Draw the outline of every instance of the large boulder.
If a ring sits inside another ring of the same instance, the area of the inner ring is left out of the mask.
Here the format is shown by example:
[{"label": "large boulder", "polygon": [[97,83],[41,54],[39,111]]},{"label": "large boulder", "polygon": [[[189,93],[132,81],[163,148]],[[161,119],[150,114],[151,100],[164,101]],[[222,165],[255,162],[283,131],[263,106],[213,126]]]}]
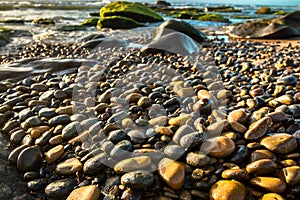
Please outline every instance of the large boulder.
[{"label": "large boulder", "polygon": [[141,4],[142,3],[128,2],[122,1],[120,2],[112,2],[105,6],[100,9],[100,18],[104,19],[104,18],[112,16],[119,16],[129,18],[134,20],[138,22],[156,22],[163,21],[163,18],[159,15],[153,10],[145,5]]},{"label": "large boulder", "polygon": [[104,17],[99,19],[97,26],[98,29],[106,28],[119,29],[129,29],[144,26],[143,24],[138,22],[135,20],[134,19],[121,16],[112,16],[108,17]]},{"label": "large boulder", "polygon": [[190,37],[196,41],[197,42],[202,42],[206,41],[207,38],[206,37],[201,31],[195,28],[191,25],[188,23],[184,21],[174,20],[170,20],[165,22],[158,27],[157,27],[155,35],[153,40],[156,40],[164,35],[168,34],[172,32],[180,32]]},{"label": "large boulder", "polygon": [[253,38],[260,39],[258,38],[267,39],[281,39],[285,38],[294,37],[300,35],[300,11],[295,11],[279,18],[271,19],[258,20],[248,21],[242,24],[240,24],[234,27],[229,34],[230,37],[237,38]]},{"label": "large boulder", "polygon": [[258,9],[257,9],[255,13],[256,14],[271,14],[272,13],[270,8],[268,7],[262,7]]},{"label": "large boulder", "polygon": [[195,53],[199,51],[198,45],[197,44],[193,39],[186,35],[182,33],[178,32],[173,32],[168,34],[164,35],[158,39],[151,42],[143,47],[142,47],[141,51],[147,53],[153,54],[160,53],[172,53],[184,55],[187,55]]},{"label": "large boulder", "polygon": [[155,5],[160,6],[164,6],[164,7],[168,6],[172,6],[170,5],[172,4],[164,0],[157,0],[155,3]]}]

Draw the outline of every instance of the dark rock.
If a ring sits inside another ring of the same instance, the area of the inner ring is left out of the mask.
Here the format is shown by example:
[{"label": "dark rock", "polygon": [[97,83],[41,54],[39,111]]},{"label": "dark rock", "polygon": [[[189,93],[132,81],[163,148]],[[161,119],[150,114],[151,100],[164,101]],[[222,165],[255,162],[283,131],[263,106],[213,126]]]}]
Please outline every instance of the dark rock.
[{"label": "dark rock", "polygon": [[45,193],[48,197],[55,198],[65,198],[73,189],[76,184],[77,183],[75,179],[71,178],[66,178],[64,179],[58,180],[51,183],[47,185],[45,189]]},{"label": "dark rock", "polygon": [[106,158],[107,160],[107,155],[106,153],[102,153],[98,155],[94,157],[93,157],[86,161],[83,167],[83,170],[86,175],[91,176],[98,174],[104,169],[105,165],[104,165]]},{"label": "dark rock", "polygon": [[42,163],[42,154],[40,150],[36,147],[28,147],[26,148],[20,152],[20,153],[17,160],[17,166],[20,171],[25,172],[31,171],[35,171],[39,169]]},{"label": "dark rock", "polygon": [[133,189],[146,189],[150,187],[154,182],[154,176],[151,172],[143,171],[134,171],[136,172],[131,172],[124,174],[121,178],[121,183],[127,187],[129,187]]}]

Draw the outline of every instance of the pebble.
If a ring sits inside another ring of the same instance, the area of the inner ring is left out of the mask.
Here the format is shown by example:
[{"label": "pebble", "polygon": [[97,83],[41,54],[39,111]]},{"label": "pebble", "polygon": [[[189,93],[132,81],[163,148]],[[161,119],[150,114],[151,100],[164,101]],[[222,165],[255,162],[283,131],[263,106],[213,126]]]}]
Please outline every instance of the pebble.
[{"label": "pebble", "polygon": [[273,173],[276,169],[277,165],[276,164],[273,160],[269,159],[262,159],[255,161],[251,163],[246,166],[246,169],[248,173],[252,173],[256,175],[262,175],[269,174]]},{"label": "pebble", "polygon": [[261,159],[272,159],[274,162],[276,159],[275,155],[271,152],[271,151],[263,149],[258,149],[260,150],[255,150],[251,155],[251,162],[254,162]]},{"label": "pebble", "polygon": [[30,146],[26,144],[25,144],[23,145],[22,145],[16,148],[12,151],[10,153],[8,157],[8,160],[13,163],[16,164],[17,164],[17,160],[19,155],[22,151],[28,147]]},{"label": "pebble", "polygon": [[56,114],[56,113],[53,109],[49,108],[42,108],[39,112],[39,116],[42,117],[51,118],[55,116]]},{"label": "pebble", "polygon": [[76,185],[77,183],[75,179],[71,178],[67,178],[63,179],[52,182],[46,186],[45,191],[45,193],[48,197],[53,198],[61,198],[61,199],[66,197],[66,196],[70,194],[70,193]]},{"label": "pebble", "polygon": [[176,160],[177,159],[181,157],[185,152],[184,148],[178,145],[167,145],[164,149],[164,154],[171,158]]},{"label": "pebble", "polygon": [[54,162],[60,158],[64,153],[64,147],[63,145],[59,145],[55,147],[54,147],[48,151],[46,152],[45,157],[48,164],[50,164]]},{"label": "pebble", "polygon": [[120,174],[122,173],[129,172],[146,169],[147,168],[151,166],[152,162],[150,157],[148,156],[138,156],[140,157],[136,157],[125,159],[121,161],[116,164],[115,163],[114,170],[115,172]]},{"label": "pebble", "polygon": [[191,115],[189,114],[183,114],[177,117],[171,118],[170,118],[168,122],[170,126],[179,126],[184,125],[190,118],[191,120]]},{"label": "pebble", "polygon": [[177,144],[180,144],[180,141],[182,137],[190,133],[194,132],[194,130],[191,126],[187,125],[183,125],[179,127],[176,131],[173,137],[173,141]]},{"label": "pebble", "polygon": [[267,130],[270,128],[272,121],[270,117],[265,117],[257,121],[250,125],[250,127],[248,131],[244,134],[245,139],[250,140],[256,140],[260,138],[265,135]]},{"label": "pebble", "polygon": [[282,154],[286,154],[292,152],[297,149],[298,145],[296,139],[291,135],[284,133],[280,133],[270,136],[268,136],[262,139],[260,143],[261,145],[265,147],[269,150],[276,153]]},{"label": "pebble", "polygon": [[286,190],[286,186],[285,182],[278,178],[270,177],[256,177],[251,179],[250,178],[250,183],[253,185],[258,187],[269,192],[280,193],[284,192]]},{"label": "pebble", "polygon": [[290,166],[292,167],[287,167],[282,169],[283,175],[284,175],[284,179],[287,184],[291,186],[296,185],[300,183],[300,167],[298,166]]},{"label": "pebble", "polygon": [[33,127],[42,125],[43,122],[42,121],[40,118],[41,117],[35,116],[31,116],[33,117],[30,117],[24,122],[26,127]]},{"label": "pebble", "polygon": [[213,185],[210,190],[210,199],[213,200],[232,200],[230,199],[239,200],[245,200],[246,198],[246,187],[241,183],[237,181],[233,180],[220,180]]},{"label": "pebble", "polygon": [[69,115],[63,114],[64,115],[59,115],[52,118],[48,121],[49,125],[55,127],[53,126],[61,125],[65,125],[71,122],[70,117]]},{"label": "pebble", "polygon": [[290,85],[295,85],[297,82],[297,78],[294,76],[285,76],[280,78],[277,80],[278,85],[279,84],[283,84],[287,86]]},{"label": "pebble", "polygon": [[67,198],[67,200],[98,200],[100,196],[101,192],[99,188],[95,185],[87,185],[89,186],[84,186],[76,189],[72,191],[70,195]]},{"label": "pebble", "polygon": [[211,144],[211,149],[208,154],[209,155],[214,157],[221,158],[229,156],[235,149],[235,144],[233,140],[225,136],[220,136],[215,138],[209,139]]},{"label": "pebble", "polygon": [[41,168],[42,160],[42,154],[40,150],[36,147],[33,146],[29,147],[28,147],[22,150],[18,156],[17,161],[17,166],[19,170],[23,172],[34,171],[39,170],[40,166]]},{"label": "pebble", "polygon": [[167,158],[163,158],[159,163],[159,167],[158,172],[160,176],[172,189],[177,190],[181,188],[183,186],[185,178],[185,173],[184,166],[180,163],[176,161]]},{"label": "pebble", "polygon": [[101,173],[105,166],[104,164],[107,159],[107,155],[106,153],[102,153],[100,154],[95,156],[89,159],[84,163],[83,170],[86,175],[91,176],[96,175],[100,173]]},{"label": "pebble", "polygon": [[238,122],[242,124],[245,124],[247,122],[248,118],[248,116],[245,110],[243,109],[237,109],[239,110],[235,110],[231,112],[230,112],[227,118],[229,122],[234,121],[234,122]]},{"label": "pebble", "polygon": [[70,123],[64,127],[62,131],[62,135],[63,139],[67,139],[66,140],[73,138],[78,132],[79,126],[80,128],[80,123],[78,122],[72,122]]},{"label": "pebble", "polygon": [[222,172],[222,178],[227,179],[232,179],[244,181],[242,180],[248,180],[250,176],[249,176],[248,172],[244,169],[227,169]]},{"label": "pebble", "polygon": [[210,159],[209,157],[203,154],[197,153],[190,152],[192,153],[188,153],[186,157],[186,163],[192,166],[197,167],[203,167],[209,163]]},{"label": "pebble", "polygon": [[268,194],[264,194],[260,199],[261,200],[284,200],[286,199],[281,196],[281,195],[274,193],[266,193]]},{"label": "pebble", "polygon": [[122,184],[127,187],[137,190],[146,189],[150,187],[151,187],[154,182],[154,176],[151,172],[145,171],[135,171],[133,172],[129,172],[122,175],[121,180],[121,184]]},{"label": "pebble", "polygon": [[66,175],[75,174],[77,172],[82,170],[83,166],[81,162],[76,158],[70,158],[60,163],[56,166],[55,171],[57,174]]}]

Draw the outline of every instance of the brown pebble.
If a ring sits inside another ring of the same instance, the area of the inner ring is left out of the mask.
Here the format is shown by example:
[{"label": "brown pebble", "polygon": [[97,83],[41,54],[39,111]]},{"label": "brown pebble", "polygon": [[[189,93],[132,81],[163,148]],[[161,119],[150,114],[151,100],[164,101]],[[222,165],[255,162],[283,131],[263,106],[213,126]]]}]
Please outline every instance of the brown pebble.
[{"label": "brown pebble", "polygon": [[246,197],[246,190],[245,186],[241,183],[237,181],[233,180],[221,180],[217,182],[211,187],[210,194],[210,199],[213,200],[244,200]]}]

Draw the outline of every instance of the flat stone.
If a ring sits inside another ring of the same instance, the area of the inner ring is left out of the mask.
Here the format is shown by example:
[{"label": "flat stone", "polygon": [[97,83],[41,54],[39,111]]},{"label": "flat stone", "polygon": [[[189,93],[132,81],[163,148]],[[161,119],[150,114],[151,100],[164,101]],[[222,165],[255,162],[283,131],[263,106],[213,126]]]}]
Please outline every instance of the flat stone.
[{"label": "flat stone", "polygon": [[268,136],[262,139],[260,143],[260,144],[268,149],[273,152],[282,154],[286,154],[292,152],[297,149],[298,145],[298,144],[295,138],[291,135],[284,133],[280,133],[270,136]]},{"label": "flat stone", "polygon": [[23,138],[26,134],[24,130],[20,129],[22,130],[18,130],[14,132],[10,135],[10,141],[13,143],[17,144],[21,143],[21,142]]},{"label": "flat stone", "polygon": [[82,170],[83,166],[81,162],[77,159],[75,158],[71,158],[62,162],[57,165],[55,171],[57,174],[66,175],[75,174],[77,172]]},{"label": "flat stone", "polygon": [[249,178],[249,176],[248,172],[244,169],[227,169],[222,172],[222,178],[227,179],[242,180],[242,181],[244,180],[248,180]]},{"label": "flat stone", "polygon": [[23,172],[34,171],[39,170],[40,166],[41,168],[42,160],[42,154],[40,150],[36,147],[31,146],[26,148],[21,151],[17,159],[17,166],[19,170]]},{"label": "flat stone", "polygon": [[186,163],[192,166],[197,167],[203,167],[209,163],[210,159],[209,157],[205,155],[200,153],[195,153],[191,152],[187,154],[186,159]]},{"label": "flat stone", "polygon": [[244,109],[237,109],[239,110],[235,110],[231,112],[230,112],[227,118],[229,122],[233,121],[238,122],[242,124],[245,124],[247,122],[248,118],[248,116]]},{"label": "flat stone", "polygon": [[70,123],[63,128],[62,133],[62,137],[65,139],[70,139],[77,135],[78,131],[77,129],[79,129],[80,125],[80,123],[78,122],[72,122]]},{"label": "flat stone", "polygon": [[48,151],[46,152],[45,157],[48,164],[50,164],[54,162],[60,158],[64,153],[64,147],[63,145],[59,145],[55,147],[54,147]]},{"label": "flat stone", "polygon": [[213,185],[210,190],[210,199],[215,200],[232,200],[230,199],[239,200],[245,200],[246,196],[246,187],[241,183],[237,181],[233,180],[220,180]]},{"label": "flat stone", "polygon": [[102,153],[98,155],[89,159],[84,163],[83,170],[86,175],[91,176],[99,174],[104,169],[105,165],[104,166],[104,161],[106,161],[108,156],[107,155],[106,153]]},{"label": "flat stone", "polygon": [[255,161],[251,163],[246,166],[246,169],[248,173],[252,173],[256,175],[262,175],[269,174],[273,173],[276,169],[277,165],[276,164],[273,160],[269,159],[262,159]]},{"label": "flat stone", "polygon": [[272,121],[270,117],[265,117],[257,121],[250,125],[249,130],[244,134],[245,139],[250,140],[255,140],[260,138],[265,135],[266,131],[270,128]]},{"label": "flat stone", "polygon": [[268,150],[260,149],[262,150],[258,149],[260,150],[255,150],[251,155],[251,162],[254,162],[261,159],[271,159],[275,161],[276,159],[275,155],[270,151]]},{"label": "flat stone", "polygon": [[30,117],[27,119],[26,120],[24,123],[25,123],[25,126],[30,127],[40,126],[43,122],[42,121],[40,118],[41,117],[35,116],[31,116],[33,117]]},{"label": "flat stone", "polygon": [[151,187],[154,182],[154,176],[151,172],[145,171],[137,171],[133,172],[125,173],[121,178],[121,183],[127,187],[138,190],[142,189],[146,189]]},{"label": "flat stone", "polygon": [[188,120],[192,118],[192,116],[188,114],[182,114],[178,116],[173,118],[170,118],[168,123],[170,124],[168,125],[175,126],[180,126],[185,124]]},{"label": "flat stone", "polygon": [[184,148],[178,145],[167,145],[164,149],[164,154],[171,158],[175,160],[182,156],[185,152]]},{"label": "flat stone", "polygon": [[250,183],[255,186],[256,186],[269,192],[280,193],[284,192],[286,190],[286,186],[285,182],[278,178],[270,177],[256,177],[251,179],[250,178]]},{"label": "flat stone", "polygon": [[63,125],[67,124],[71,122],[70,117],[71,116],[67,115],[63,114],[64,115],[59,115],[52,118],[48,121],[49,125],[52,126]]},{"label": "flat stone", "polygon": [[277,81],[277,83],[287,85],[287,86],[290,85],[295,85],[297,82],[297,78],[294,76],[286,76],[279,78]]},{"label": "flat stone", "polygon": [[114,167],[115,172],[119,173],[130,172],[140,170],[150,167],[152,163],[151,158],[148,156],[138,156],[140,157],[136,157],[125,159],[117,163]]},{"label": "flat stone", "polygon": [[183,125],[179,127],[176,131],[173,137],[173,141],[177,144],[180,144],[180,139],[184,136],[190,133],[194,132],[194,130],[191,126],[187,125]]},{"label": "flat stone", "polygon": [[158,172],[160,176],[172,189],[177,190],[181,188],[183,186],[185,178],[185,173],[184,166],[180,163],[176,161],[167,158],[163,158],[160,162],[159,164],[159,168]]},{"label": "flat stone", "polygon": [[76,186],[77,182],[75,179],[71,178],[66,178],[64,179],[63,179],[52,182],[46,186],[45,190],[45,194],[49,197],[54,198],[66,198],[66,196],[70,194],[70,193],[73,189]]},{"label": "flat stone", "polygon": [[51,118],[55,116],[56,114],[55,110],[54,110],[50,108],[42,108],[39,112],[39,116],[42,117]]},{"label": "flat stone", "polygon": [[291,186],[296,185],[299,183],[300,183],[300,167],[298,166],[290,166],[292,167],[287,167],[282,169],[282,170],[286,183]]},{"label": "flat stone", "polygon": [[22,145],[16,148],[11,151],[8,157],[8,160],[14,164],[17,164],[17,160],[19,155],[22,151],[28,147],[30,146],[26,144],[25,144],[23,145]]},{"label": "flat stone", "polygon": [[221,158],[229,156],[235,149],[235,144],[233,140],[225,136],[220,136],[215,138],[209,139],[209,140],[212,146],[210,152],[207,154],[214,157]]}]

